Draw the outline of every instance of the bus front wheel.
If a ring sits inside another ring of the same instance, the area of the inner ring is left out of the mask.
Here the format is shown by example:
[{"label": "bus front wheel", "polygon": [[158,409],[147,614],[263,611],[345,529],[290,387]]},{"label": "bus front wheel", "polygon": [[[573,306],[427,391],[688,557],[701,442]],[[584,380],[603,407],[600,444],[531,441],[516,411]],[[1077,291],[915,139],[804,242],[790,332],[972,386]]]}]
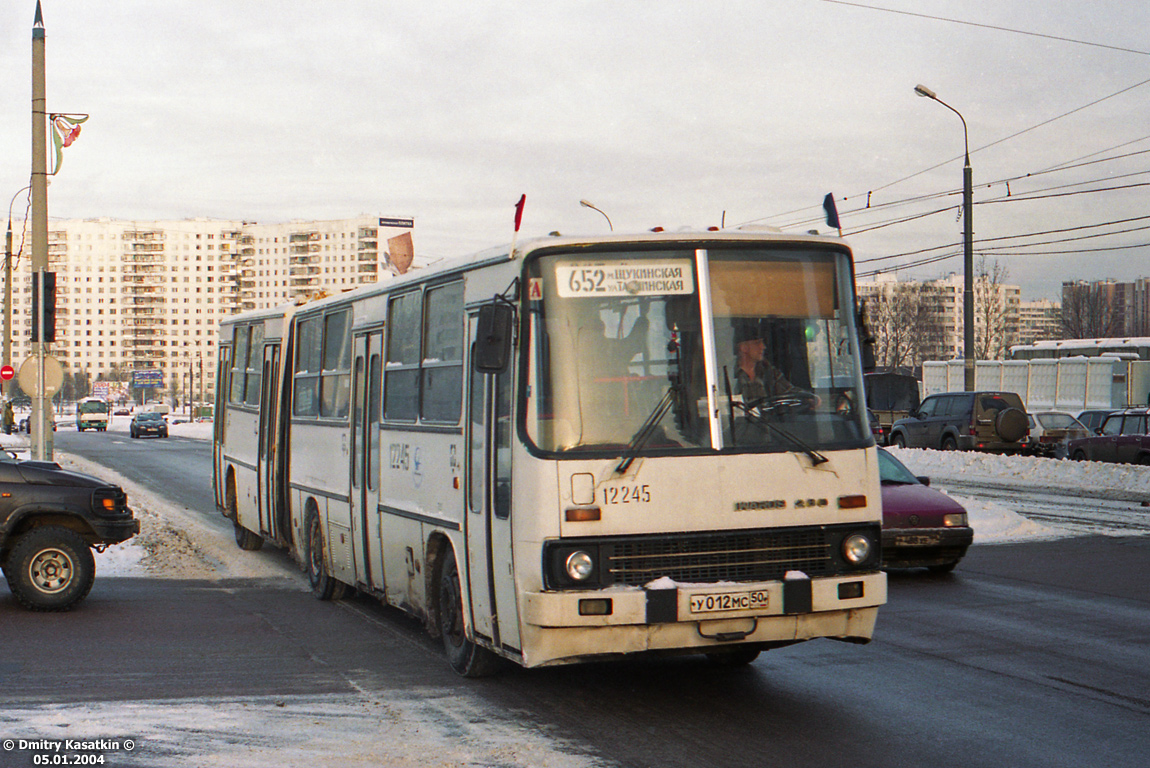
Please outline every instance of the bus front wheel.
[{"label": "bus front wheel", "polygon": [[492,674],[495,670],[498,659],[493,653],[467,639],[463,613],[462,590],[458,569],[453,555],[449,553],[445,558],[439,580],[438,605],[440,632],[449,664],[455,672],[464,677],[480,677]]}]

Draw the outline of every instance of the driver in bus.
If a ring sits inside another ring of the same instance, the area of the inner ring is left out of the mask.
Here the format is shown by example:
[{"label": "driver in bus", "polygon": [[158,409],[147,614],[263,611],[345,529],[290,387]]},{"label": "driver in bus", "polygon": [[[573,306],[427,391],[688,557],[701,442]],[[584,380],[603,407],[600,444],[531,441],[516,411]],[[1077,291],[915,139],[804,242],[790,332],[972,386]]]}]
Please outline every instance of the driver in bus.
[{"label": "driver in bus", "polygon": [[820,401],[817,395],[802,389],[791,383],[780,370],[764,358],[766,345],[761,333],[755,325],[745,325],[735,328],[736,367],[735,377],[737,394],[742,394],[744,404],[749,404],[778,397],[793,396],[808,401],[811,407],[817,407]]}]

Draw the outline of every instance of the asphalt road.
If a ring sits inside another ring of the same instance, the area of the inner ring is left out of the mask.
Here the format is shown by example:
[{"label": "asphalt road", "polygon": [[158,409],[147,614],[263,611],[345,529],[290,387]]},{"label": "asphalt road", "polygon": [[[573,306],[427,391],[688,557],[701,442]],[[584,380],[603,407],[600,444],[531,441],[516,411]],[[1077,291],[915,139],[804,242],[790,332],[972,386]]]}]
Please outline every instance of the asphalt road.
[{"label": "asphalt road", "polygon": [[61,427],[54,437],[55,450],[80,456],[113,469],[128,479],[160,494],[176,505],[201,513],[214,522],[218,517],[220,530],[231,530],[231,526],[216,513],[212,496],[212,447],[209,441],[172,436],[168,438],[131,438],[127,432],[119,431],[97,432],[91,431],[79,432]]},{"label": "asphalt road", "polygon": [[[5,721],[3,711],[75,703],[216,697],[353,696],[392,702],[411,696],[442,702],[432,725],[465,742],[506,721],[565,745],[581,764],[645,766],[904,766],[918,768],[1145,766],[1150,749],[1150,594],[1143,576],[1150,571],[1150,537],[1088,537],[1022,545],[975,546],[954,574],[940,577],[917,572],[891,575],[889,603],[881,612],[875,641],[863,648],[822,640],[764,654],[748,669],[719,670],[698,659],[620,662],[538,670],[509,669],[497,678],[466,682],[452,676],[436,645],[407,617],[366,598],[321,604],[295,584],[276,581],[162,581],[150,579],[100,579],[87,601],[69,615],[25,614],[0,587],[0,703],[0,738],[18,726]],[[78,448],[61,432],[57,449],[80,453],[212,517],[207,445],[179,441],[87,440]],[[480,729],[467,731],[450,713],[464,701],[480,702]],[[178,746],[150,753],[157,765],[180,764]],[[185,468],[186,452],[203,452],[204,472]],[[140,751],[122,765],[151,765]],[[433,764],[493,764],[499,761],[471,760]],[[504,759],[501,765],[532,765],[530,760]],[[274,551],[244,556],[279,557]]]}]

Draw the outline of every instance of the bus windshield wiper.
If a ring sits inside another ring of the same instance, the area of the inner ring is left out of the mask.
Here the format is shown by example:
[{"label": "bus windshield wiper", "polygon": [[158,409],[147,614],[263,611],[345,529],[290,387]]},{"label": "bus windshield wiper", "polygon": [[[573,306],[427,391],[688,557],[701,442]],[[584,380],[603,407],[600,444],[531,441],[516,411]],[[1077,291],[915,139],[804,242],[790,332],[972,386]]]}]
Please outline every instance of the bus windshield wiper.
[{"label": "bus windshield wiper", "polygon": [[[741,402],[735,401],[730,395],[731,389],[728,375],[726,383],[728,395],[728,403],[732,410],[737,407],[744,413],[748,422],[757,426],[766,431],[781,437],[806,454],[811,460],[813,465],[816,466],[829,461],[825,456],[799,438],[765,419],[761,414],[755,414],[753,407]],[[735,431],[732,414],[731,430],[733,443]],[[724,367],[724,374],[727,375]]]},{"label": "bus windshield wiper", "polygon": [[616,472],[620,474],[625,473],[640,451],[672,405],[679,388],[679,384],[672,384],[649,416],[630,441],[622,459],[616,468]]}]

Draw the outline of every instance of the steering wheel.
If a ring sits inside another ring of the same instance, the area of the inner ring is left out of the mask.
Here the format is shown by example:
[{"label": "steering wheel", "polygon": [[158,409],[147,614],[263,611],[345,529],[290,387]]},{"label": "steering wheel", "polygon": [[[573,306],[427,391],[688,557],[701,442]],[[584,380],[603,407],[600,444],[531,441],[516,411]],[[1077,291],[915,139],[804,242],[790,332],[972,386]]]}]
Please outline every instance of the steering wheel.
[{"label": "steering wheel", "polygon": [[758,408],[764,411],[786,412],[790,411],[808,413],[813,411],[821,401],[817,395],[800,390],[796,390],[780,395],[759,398],[747,404],[747,410]]}]

